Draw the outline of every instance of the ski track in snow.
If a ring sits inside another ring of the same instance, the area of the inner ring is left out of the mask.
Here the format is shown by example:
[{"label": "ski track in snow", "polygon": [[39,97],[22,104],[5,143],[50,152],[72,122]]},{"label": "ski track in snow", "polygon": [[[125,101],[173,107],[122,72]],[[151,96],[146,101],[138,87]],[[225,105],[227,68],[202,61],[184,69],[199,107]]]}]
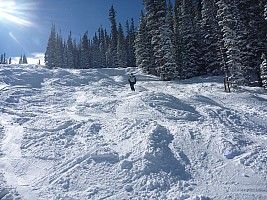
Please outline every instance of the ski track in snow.
[{"label": "ski track in snow", "polygon": [[[263,200],[267,199],[267,93],[259,88],[243,88],[233,93],[224,93],[223,88],[222,77],[202,77],[181,81],[163,82],[152,76],[144,75],[137,69],[93,69],[89,70],[57,69],[50,70],[39,66],[0,66],[0,121],[0,199],[30,200],[35,199],[45,200],[50,199],[78,200],[83,199],[174,199],[179,200],[240,199],[245,200],[256,199]],[[126,78],[132,71],[137,75],[136,92],[130,91]]]}]

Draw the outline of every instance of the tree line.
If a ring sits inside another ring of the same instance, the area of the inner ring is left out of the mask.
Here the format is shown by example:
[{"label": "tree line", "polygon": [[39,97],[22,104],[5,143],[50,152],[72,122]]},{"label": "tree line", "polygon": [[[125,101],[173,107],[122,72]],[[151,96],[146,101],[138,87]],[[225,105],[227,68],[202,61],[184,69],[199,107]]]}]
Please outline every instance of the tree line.
[{"label": "tree line", "polygon": [[110,67],[131,67],[136,66],[142,69],[146,73],[155,75],[159,77],[163,80],[184,79],[202,75],[218,75],[225,74],[233,86],[244,85],[249,85],[253,79],[267,87],[267,81],[266,57],[267,49],[267,3],[263,0],[241,0],[237,1],[227,0],[175,0],[173,5],[170,1],[162,0],[143,0],[144,10],[140,14],[139,24],[136,31],[133,20],[129,23],[127,20],[125,35],[121,24],[116,24],[116,14],[113,5],[109,11],[109,18],[111,26],[110,35],[101,26],[91,41],[88,37],[88,32],[85,33],[79,42],[72,39],[71,31],[67,41],[63,41],[61,35],[56,33],[55,25],[52,26],[45,55],[45,62],[48,67],[83,68]]},{"label": "tree line", "polygon": [[6,55],[4,52],[3,54],[1,54],[0,60],[0,64],[11,64],[11,58],[8,59],[10,60],[7,60]]},{"label": "tree line", "polygon": [[[0,64],[11,64],[12,62],[11,56],[8,60],[6,57],[6,55],[4,52],[2,55],[1,53]],[[22,54],[19,60],[19,64],[28,64],[27,58],[25,54],[23,56]]]},{"label": "tree line", "polygon": [[0,64],[7,64],[6,55],[4,52],[2,55],[1,53]]},{"label": "tree line", "polygon": [[126,34],[125,36],[121,22],[117,26],[116,17],[116,11],[112,5],[109,11],[109,18],[111,25],[111,32],[109,35],[104,27],[100,27],[91,40],[90,40],[88,36],[88,32],[85,32],[77,43],[77,40],[72,38],[72,32],[69,33],[67,41],[63,41],[61,34],[56,33],[55,23],[52,25],[51,32],[48,41],[48,43],[45,54],[45,64],[49,67],[78,68],[88,68],[111,67],[135,67],[135,60],[134,47],[135,33],[134,20],[126,21]]}]

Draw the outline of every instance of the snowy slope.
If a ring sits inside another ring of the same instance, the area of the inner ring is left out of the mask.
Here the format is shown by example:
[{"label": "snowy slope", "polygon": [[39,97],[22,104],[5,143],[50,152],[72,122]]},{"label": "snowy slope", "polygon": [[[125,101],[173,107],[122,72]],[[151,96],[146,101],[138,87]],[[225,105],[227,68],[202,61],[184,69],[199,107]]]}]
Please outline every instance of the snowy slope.
[{"label": "snowy slope", "polygon": [[[154,77],[144,75],[135,69],[97,69],[87,70],[57,69],[51,70],[36,66],[0,66],[0,194],[0,199],[46,200],[51,199],[73,200],[94,199],[146,199],[207,200],[212,199],[267,200],[267,93],[259,88],[246,88],[231,94],[223,92],[222,77],[204,77],[183,81],[163,82]],[[136,92],[131,92],[126,79],[133,70],[137,76]]]}]

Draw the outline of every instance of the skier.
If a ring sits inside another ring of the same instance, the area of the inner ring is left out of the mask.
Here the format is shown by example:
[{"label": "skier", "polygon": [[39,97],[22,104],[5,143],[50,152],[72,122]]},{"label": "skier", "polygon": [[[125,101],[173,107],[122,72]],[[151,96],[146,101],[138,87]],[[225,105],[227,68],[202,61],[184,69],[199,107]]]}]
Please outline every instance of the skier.
[{"label": "skier", "polygon": [[128,79],[130,86],[132,91],[135,91],[134,85],[136,84],[136,78],[133,74],[132,72]]}]

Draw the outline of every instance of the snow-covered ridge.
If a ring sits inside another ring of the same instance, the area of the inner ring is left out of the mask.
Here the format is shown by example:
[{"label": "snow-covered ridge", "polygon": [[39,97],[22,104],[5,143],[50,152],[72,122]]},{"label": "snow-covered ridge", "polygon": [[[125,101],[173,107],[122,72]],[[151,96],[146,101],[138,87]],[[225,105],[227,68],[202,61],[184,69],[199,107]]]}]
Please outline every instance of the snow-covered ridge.
[{"label": "snow-covered ridge", "polygon": [[[93,69],[89,70],[55,69],[51,70],[38,66],[0,65],[0,195],[0,199],[62,199],[66,200],[83,199],[174,199],[178,200],[238,199],[246,200],[255,199],[266,200],[267,194],[267,93],[260,88],[244,88],[234,93],[224,93],[222,77],[202,77],[181,81],[162,82],[157,78],[145,75],[136,69]],[[131,92],[126,78],[133,71],[137,77],[136,92]]]}]

